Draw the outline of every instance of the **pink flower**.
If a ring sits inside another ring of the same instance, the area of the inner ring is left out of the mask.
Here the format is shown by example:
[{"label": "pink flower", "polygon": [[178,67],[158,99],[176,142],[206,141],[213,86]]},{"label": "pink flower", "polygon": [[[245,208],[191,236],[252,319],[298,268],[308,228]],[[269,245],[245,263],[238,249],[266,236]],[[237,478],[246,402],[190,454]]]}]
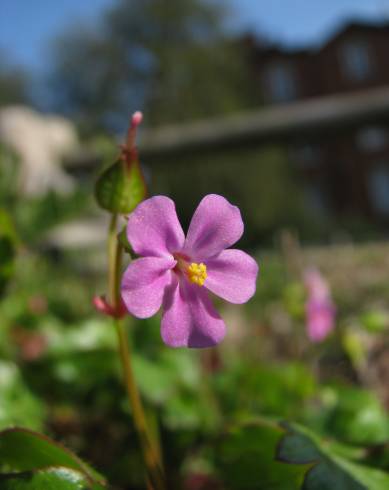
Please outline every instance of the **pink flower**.
[{"label": "pink flower", "polygon": [[308,290],[308,299],[306,305],[307,330],[309,338],[313,342],[319,342],[325,339],[330,332],[335,328],[335,318],[336,310],[331,297],[331,293],[327,283],[319,271],[312,269],[305,274],[305,283]]},{"label": "pink flower", "polygon": [[155,314],[162,307],[161,337],[168,346],[203,348],[218,344],[225,336],[225,324],[214,308],[208,294],[208,290],[231,303],[240,304],[249,300],[255,292],[258,267],[254,259],[242,251],[227,248],[235,243],[242,235],[244,227],[239,209],[231,204],[221,196],[213,194],[204,197],[193,215],[186,238],[177,217],[174,202],[166,196],[156,196],[142,202],[129,217],[127,231],[128,239],[135,253],[143,257],[131,262],[124,274],[121,287],[123,300],[129,312],[139,318],[146,318]]}]

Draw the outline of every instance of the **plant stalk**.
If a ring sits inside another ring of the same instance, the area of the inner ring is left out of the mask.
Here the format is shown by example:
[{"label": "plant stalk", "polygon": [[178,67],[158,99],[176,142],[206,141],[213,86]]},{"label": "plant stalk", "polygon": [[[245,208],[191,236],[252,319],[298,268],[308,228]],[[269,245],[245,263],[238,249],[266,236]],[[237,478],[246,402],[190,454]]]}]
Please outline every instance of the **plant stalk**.
[{"label": "plant stalk", "polygon": [[[130,405],[132,410],[134,425],[138,434],[139,439],[148,476],[147,487],[151,490],[165,490],[164,473],[160,453],[152,437],[149,429],[134,375],[131,360],[131,355],[122,319],[115,318],[114,323],[117,334],[119,346],[119,352],[122,366],[124,381]],[[118,214],[113,214],[110,222],[108,240],[109,278],[108,291],[109,289],[109,301],[115,310],[120,306],[120,283],[122,254],[123,250],[117,238],[117,230]]]}]

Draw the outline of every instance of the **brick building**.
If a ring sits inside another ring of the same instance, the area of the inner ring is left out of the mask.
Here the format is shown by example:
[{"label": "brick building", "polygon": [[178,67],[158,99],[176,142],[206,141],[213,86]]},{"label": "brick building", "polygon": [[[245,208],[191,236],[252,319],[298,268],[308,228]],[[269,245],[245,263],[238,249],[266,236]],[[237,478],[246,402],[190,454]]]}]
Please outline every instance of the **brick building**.
[{"label": "brick building", "polygon": [[[320,47],[301,50],[291,50],[277,46],[261,46],[257,43],[253,43],[253,57],[256,77],[261,88],[264,103],[268,105],[279,104],[332,94],[363,91],[382,86],[389,86],[389,23],[375,24],[352,22],[337,31]],[[296,165],[304,176],[306,197],[310,205],[320,212],[339,215],[361,215],[375,219],[389,218],[389,127],[371,125],[335,135],[326,135],[315,141],[307,139],[302,135],[300,140],[289,147],[289,154],[292,164]]]}]

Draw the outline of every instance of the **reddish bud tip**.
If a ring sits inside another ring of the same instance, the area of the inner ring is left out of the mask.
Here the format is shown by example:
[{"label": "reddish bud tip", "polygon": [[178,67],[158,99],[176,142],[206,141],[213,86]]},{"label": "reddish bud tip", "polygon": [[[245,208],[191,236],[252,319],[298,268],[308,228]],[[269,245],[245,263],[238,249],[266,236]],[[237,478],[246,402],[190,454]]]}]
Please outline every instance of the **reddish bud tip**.
[{"label": "reddish bud tip", "polygon": [[125,151],[124,156],[126,158],[130,157],[130,159],[137,159],[135,144],[137,129],[142,121],[144,115],[139,111],[137,111],[132,115],[130,125],[128,131],[126,144],[124,146]]},{"label": "reddish bud tip", "polygon": [[95,296],[93,299],[93,303],[97,311],[104,314],[109,315],[111,316],[113,311],[109,304],[107,302],[104,297],[100,296]]},{"label": "reddish bud tip", "polygon": [[107,301],[104,296],[95,296],[93,299],[93,303],[97,311],[111,317],[118,318],[122,318],[127,314],[127,310],[123,302],[121,300],[119,305],[114,309]]},{"label": "reddish bud tip", "polygon": [[143,116],[142,112],[138,111],[136,111],[133,115],[132,117],[131,124],[132,127],[137,127],[142,122]]}]

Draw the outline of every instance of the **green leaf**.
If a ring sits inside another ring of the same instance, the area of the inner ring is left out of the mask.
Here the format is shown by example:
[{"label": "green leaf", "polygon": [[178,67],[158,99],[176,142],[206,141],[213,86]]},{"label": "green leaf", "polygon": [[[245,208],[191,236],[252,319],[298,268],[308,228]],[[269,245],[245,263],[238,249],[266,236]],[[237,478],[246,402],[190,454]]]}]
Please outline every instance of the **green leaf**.
[{"label": "green leaf", "polygon": [[168,401],[176,389],[176,374],[167,366],[161,363],[153,362],[141,356],[135,355],[133,356],[134,372],[139,384],[139,388],[144,396],[149,400],[154,403],[160,404]]},{"label": "green leaf", "polygon": [[311,490],[339,490],[343,489],[354,490],[364,490],[364,487],[359,484],[351,475],[344,471],[336,464],[334,460],[323,455],[312,440],[298,433],[291,432],[282,439],[277,456],[281,460],[291,464],[311,463],[314,467],[307,473],[304,485],[304,489]]},{"label": "green leaf", "polygon": [[19,472],[28,472],[46,468],[52,466],[61,466],[81,473],[86,478],[95,484],[104,485],[104,478],[69,450],[45,436],[41,434],[22,428],[11,428],[0,432],[0,467],[6,468],[6,471]]},{"label": "green leaf", "polygon": [[362,325],[368,332],[373,333],[380,333],[386,330],[388,326],[389,322],[388,314],[384,311],[374,310],[372,311],[368,311],[361,315],[360,319]]},{"label": "green leaf", "polygon": [[45,416],[45,408],[41,400],[35,396],[26,385],[17,365],[8,361],[0,361],[0,398],[1,402],[0,417],[0,429],[14,425],[22,425],[32,429],[41,430]]},{"label": "green leaf", "polygon": [[140,166],[137,160],[133,160],[129,162],[118,160],[101,174],[96,183],[95,192],[96,199],[100,207],[110,212],[114,213],[129,214],[146,196],[146,187]]},{"label": "green leaf", "polygon": [[[225,398],[224,405],[230,405],[233,410],[241,410],[241,406],[251,406],[258,413],[293,419],[300,416],[308,401],[314,394],[316,389],[314,377],[307,367],[303,364],[298,362],[258,364],[254,365],[240,361],[235,369],[218,376],[219,390],[221,389]],[[220,385],[221,380],[225,386]],[[289,403],[284,403],[286,398]],[[232,380],[227,378],[232,376]]]},{"label": "green leaf", "polygon": [[346,446],[321,438],[304,427],[293,424],[279,424],[260,419],[233,427],[220,442],[216,452],[216,464],[225,484],[228,489],[285,490],[383,490],[389,489],[389,475],[379,470],[362,465],[350,460],[347,456],[360,457],[360,453],[350,450]]},{"label": "green leaf", "polygon": [[356,388],[342,386],[335,390],[336,401],[332,410],[329,415],[329,419],[327,423],[327,430],[336,437],[350,443],[357,444],[377,444],[386,442],[389,437],[389,419],[385,411],[377,397],[369,391]]},{"label": "green leaf", "polygon": [[14,261],[16,253],[17,237],[11,220],[7,213],[0,208],[0,296],[4,291],[6,286],[13,273]]},{"label": "green leaf", "polygon": [[217,451],[217,463],[224,482],[229,489],[240,489],[245,490],[251,488],[258,490],[298,490],[302,488],[306,473],[310,470],[312,463],[298,464],[287,464],[276,460],[276,453],[279,442],[285,434],[285,430],[276,424],[261,419],[253,422],[232,428],[222,440]]},{"label": "green leaf", "polygon": [[309,462],[314,464],[311,470],[307,473],[304,485],[304,490],[384,490],[389,488],[389,475],[379,470],[361,465],[347,459],[342,455],[346,453],[343,449],[339,450],[338,445],[326,440],[322,440],[316,435],[307,429],[296,425],[286,426],[288,432],[279,444],[277,457],[289,464],[301,464]]},{"label": "green leaf", "polygon": [[[50,467],[43,470],[39,470],[35,472],[28,472],[16,474],[0,475],[0,488],[4,490],[87,490],[91,488],[91,485],[87,478],[83,474],[68,468],[60,467]],[[92,488],[96,490],[103,487],[95,484]]]}]

